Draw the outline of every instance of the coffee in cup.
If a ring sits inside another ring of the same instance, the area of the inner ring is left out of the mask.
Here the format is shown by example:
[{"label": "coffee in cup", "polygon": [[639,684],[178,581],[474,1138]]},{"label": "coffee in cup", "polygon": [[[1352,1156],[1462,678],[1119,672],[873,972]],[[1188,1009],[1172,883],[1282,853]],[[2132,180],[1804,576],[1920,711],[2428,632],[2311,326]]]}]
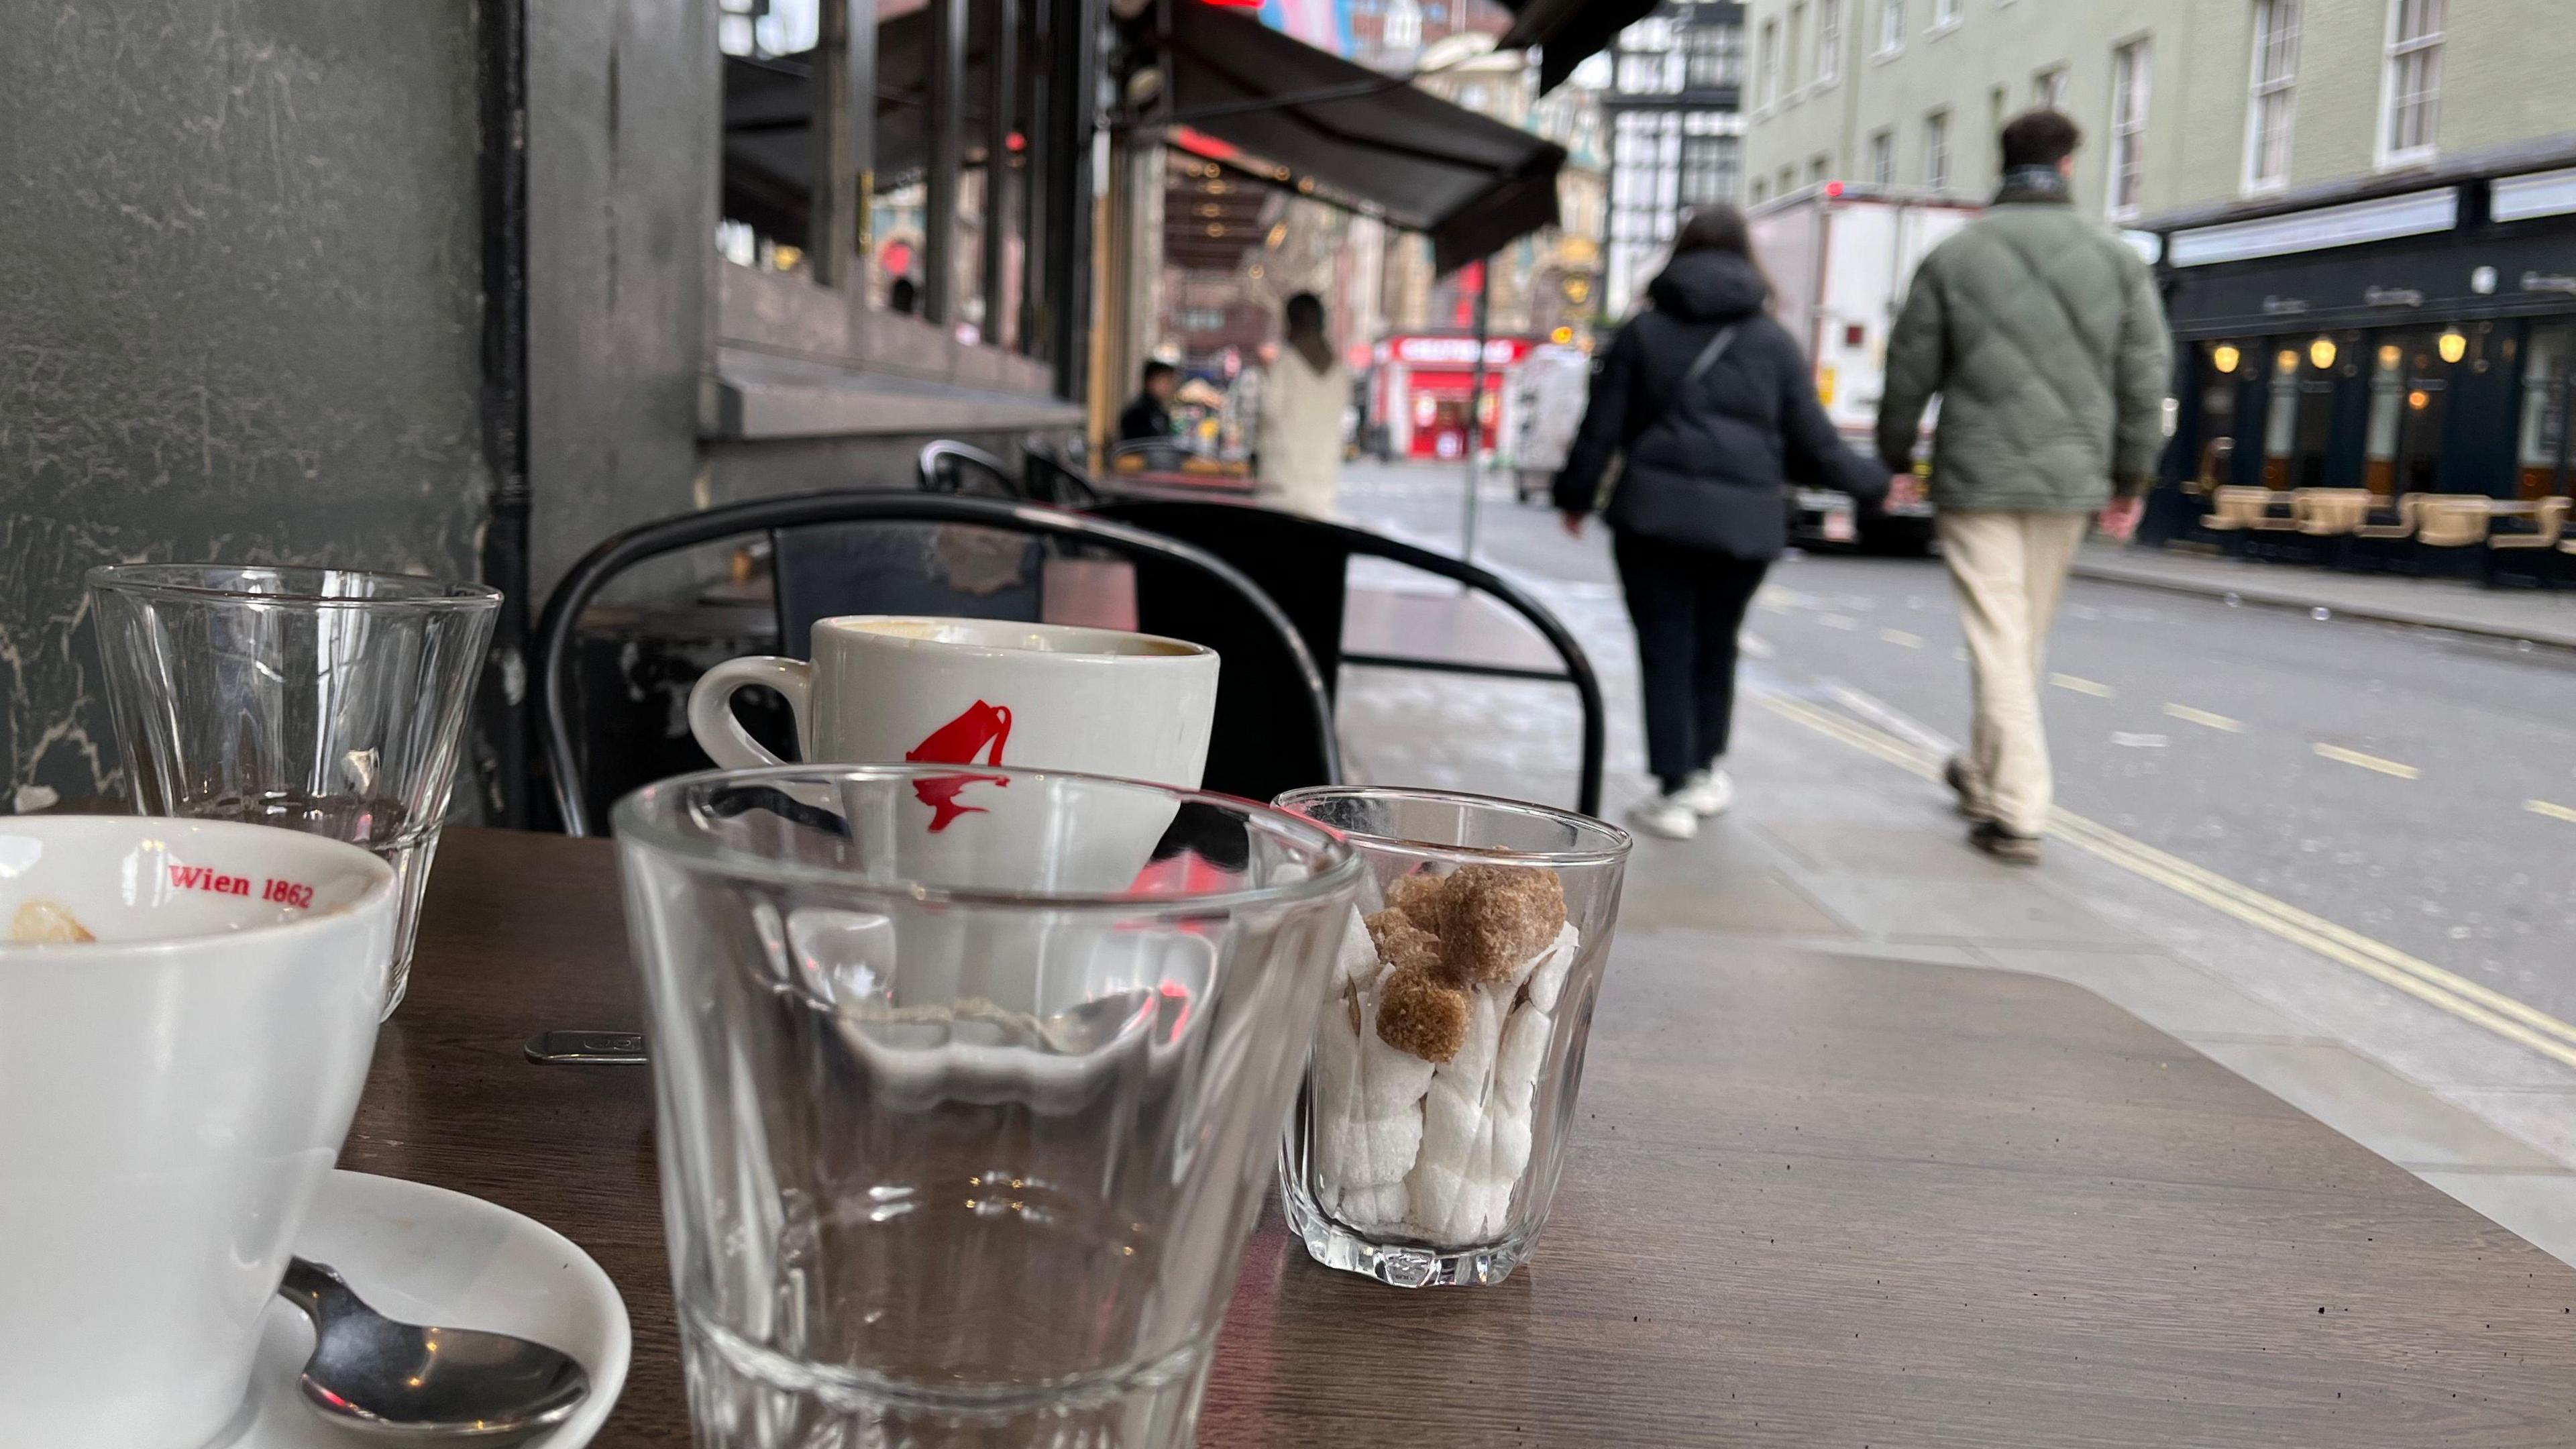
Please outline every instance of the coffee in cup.
[{"label": "coffee in cup", "polygon": [[0,819],[0,1411],[8,1442],[62,1449],[199,1449],[243,1410],[262,1317],[320,1181],[333,1165],[366,1077],[390,968],[399,900],[393,870],[363,849],[317,836],[241,823],[138,817],[30,817]]}]

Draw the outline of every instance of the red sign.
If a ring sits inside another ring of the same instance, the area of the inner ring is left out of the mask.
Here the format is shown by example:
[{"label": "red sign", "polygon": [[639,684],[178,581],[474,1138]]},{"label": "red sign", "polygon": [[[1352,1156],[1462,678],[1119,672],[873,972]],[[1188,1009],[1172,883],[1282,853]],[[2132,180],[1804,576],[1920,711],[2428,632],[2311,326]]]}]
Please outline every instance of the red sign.
[{"label": "red sign", "polygon": [[[1389,347],[1391,358],[1415,367],[1473,368],[1476,358],[1475,340],[1471,337],[1407,335],[1390,338]],[[1517,337],[1495,337],[1487,339],[1484,356],[1488,368],[1517,366],[1537,345],[1532,339]]]}]

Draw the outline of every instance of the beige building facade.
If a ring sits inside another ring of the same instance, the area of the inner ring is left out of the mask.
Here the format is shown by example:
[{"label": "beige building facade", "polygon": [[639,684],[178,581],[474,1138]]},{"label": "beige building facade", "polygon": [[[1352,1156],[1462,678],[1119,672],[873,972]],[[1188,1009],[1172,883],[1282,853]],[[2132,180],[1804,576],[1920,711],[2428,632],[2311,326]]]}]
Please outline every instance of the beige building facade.
[{"label": "beige building facade", "polygon": [[1746,198],[1754,204],[1826,178],[1982,195],[1997,183],[1994,135],[2005,120],[2037,104],[2055,104],[2086,132],[2076,185],[2079,204],[2117,219],[2271,196],[2327,182],[2429,168],[2445,156],[2576,129],[2563,84],[2576,52],[2576,5],[2566,0],[1750,0],[1745,30],[1754,74],[1747,99]]}]

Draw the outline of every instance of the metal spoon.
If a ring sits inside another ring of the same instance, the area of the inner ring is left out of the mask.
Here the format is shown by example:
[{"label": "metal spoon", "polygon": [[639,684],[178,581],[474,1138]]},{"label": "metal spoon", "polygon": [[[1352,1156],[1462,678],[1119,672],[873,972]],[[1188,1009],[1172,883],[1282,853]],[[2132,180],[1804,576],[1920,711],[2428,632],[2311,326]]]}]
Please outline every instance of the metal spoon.
[{"label": "metal spoon", "polygon": [[298,1380],[304,1399],[318,1414],[343,1425],[411,1439],[488,1438],[530,1434],[562,1422],[589,1392],[587,1374],[573,1359],[558,1350],[504,1334],[406,1324],[385,1317],[366,1305],[331,1268],[295,1257],[278,1292],[304,1310],[315,1326],[316,1346]]}]

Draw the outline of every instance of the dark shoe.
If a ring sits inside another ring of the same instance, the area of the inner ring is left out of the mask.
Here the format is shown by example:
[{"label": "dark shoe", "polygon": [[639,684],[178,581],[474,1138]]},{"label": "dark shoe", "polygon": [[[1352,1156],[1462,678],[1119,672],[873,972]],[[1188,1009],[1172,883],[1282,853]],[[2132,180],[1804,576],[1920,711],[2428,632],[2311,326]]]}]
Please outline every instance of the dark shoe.
[{"label": "dark shoe", "polygon": [[1956,795],[1956,808],[1960,815],[1973,821],[1989,821],[1992,813],[1986,783],[1974,765],[1965,756],[1952,756],[1947,763],[1944,772],[1944,781]]},{"label": "dark shoe", "polygon": [[2000,861],[2018,865],[2037,865],[2041,863],[2041,843],[2038,837],[2019,835],[1990,820],[1981,820],[1971,828],[1968,838],[1970,844]]}]

